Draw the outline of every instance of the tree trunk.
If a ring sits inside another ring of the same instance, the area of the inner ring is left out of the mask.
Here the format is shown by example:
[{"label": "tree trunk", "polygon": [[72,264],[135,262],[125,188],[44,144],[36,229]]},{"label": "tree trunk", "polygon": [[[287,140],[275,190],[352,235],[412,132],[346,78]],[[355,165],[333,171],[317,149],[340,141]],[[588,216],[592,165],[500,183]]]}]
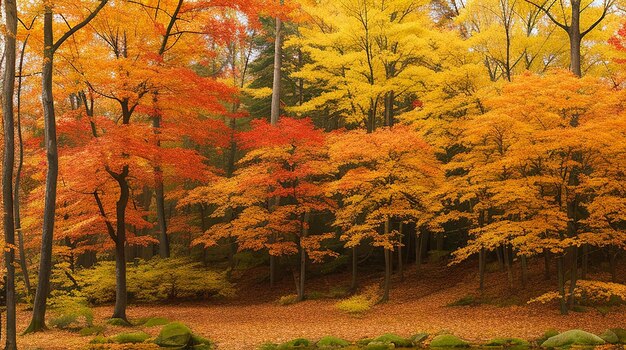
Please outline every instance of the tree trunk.
[{"label": "tree trunk", "polygon": [[580,77],[582,76],[581,67],[581,41],[582,39],[580,31],[580,11],[581,13],[580,4],[580,0],[571,0],[571,6],[572,14],[571,23],[569,27],[568,33],[570,45],[570,69],[576,76]]},{"label": "tree trunk", "polygon": [[502,251],[502,247],[498,246],[497,248],[496,246],[496,254],[500,270],[501,271],[505,271],[505,266]]},{"label": "tree trunk", "polygon": [[282,23],[280,18],[276,17],[274,51],[273,83],[272,89],[271,112],[270,120],[272,125],[276,125],[280,114],[280,98],[281,80],[282,58]]},{"label": "tree trunk", "polygon": [[570,248],[572,252],[571,270],[570,275],[569,298],[568,303],[569,301],[569,307],[570,309],[575,305],[574,291],[576,287],[578,271],[578,246],[574,246]]},{"label": "tree trunk", "polygon": [[399,234],[398,255],[398,271],[400,276],[400,280],[404,282],[404,271],[403,266],[402,249],[403,231],[403,223],[399,223]]},{"label": "tree trunk", "polygon": [[563,257],[561,254],[557,259],[557,269],[558,281],[558,285],[560,296],[560,311],[562,315],[568,314],[568,311],[566,303],[565,288],[564,282],[565,276],[564,278],[563,263]]},{"label": "tree trunk", "polygon": [[546,249],[543,250],[544,260],[544,278],[545,280],[549,280],[551,278],[550,267],[550,251]]},{"label": "tree trunk", "polygon": [[305,284],[306,262],[307,257],[306,256],[306,252],[302,246],[301,240],[307,237],[309,232],[308,225],[310,216],[310,212],[307,210],[304,215],[302,228],[301,231],[302,232],[300,240],[300,248],[299,246],[300,254],[300,274],[299,283],[300,285],[298,289],[298,294],[297,301],[303,301],[305,297],[304,290]]},{"label": "tree trunk", "polygon": [[25,287],[29,296],[32,292],[32,289],[29,276],[28,268],[26,260],[26,254],[24,244],[24,239],[21,225],[20,202],[20,195],[21,177],[24,159],[24,148],[22,135],[21,118],[21,102],[22,80],[23,66],[25,51],[29,36],[27,36],[24,40],[20,54],[18,77],[17,102],[17,127],[19,154],[18,164],[15,178],[14,199],[14,210],[15,230],[17,233],[20,265],[24,280]]},{"label": "tree trunk", "polygon": [[[381,302],[385,302],[389,300],[390,281],[391,277],[391,251],[385,247],[384,250],[385,268],[384,289],[383,296]],[[385,237],[388,237],[390,230],[390,221],[388,217],[384,224],[384,233]]]},{"label": "tree trunk", "polygon": [[26,332],[37,332],[46,328],[45,323],[46,303],[49,291],[52,262],[52,252],[58,172],[58,159],[54,103],[52,90],[53,68],[53,15],[51,5],[45,7],[44,18],[44,61],[42,69],[42,98],[44,117],[44,129],[48,168],[46,178],[43,226],[37,290],[34,299],[32,320]]},{"label": "tree trunk", "polygon": [[484,294],[484,286],[485,266],[485,259],[486,261],[485,252],[486,254],[485,248],[481,248],[479,252],[479,283],[480,295]]},{"label": "tree trunk", "polygon": [[127,165],[123,168],[122,173],[114,177],[118,183],[120,191],[119,199],[116,204],[116,238],[115,242],[116,278],[116,296],[114,310],[112,317],[127,320],[126,312],[127,302],[126,269],[125,249],[126,241],[126,233],[125,212],[129,198],[129,187],[127,182],[127,178],[129,169]]},{"label": "tree trunk", "polygon": [[521,255],[520,259],[521,263],[521,277],[522,287],[524,288],[526,287],[528,278],[527,273],[527,259],[525,255]]},{"label": "tree trunk", "polygon": [[613,249],[609,249],[609,262],[611,277],[612,282],[617,282],[617,268],[616,270],[617,262],[617,255],[618,255],[617,251],[613,251]]},{"label": "tree trunk", "polygon": [[13,106],[15,82],[16,54],[17,12],[15,0],[4,0],[6,32],[4,36],[5,42],[5,67],[3,83],[3,96],[2,103],[4,134],[4,147],[2,179],[3,209],[3,222],[5,245],[4,253],[6,272],[6,280],[5,284],[6,294],[6,344],[5,349],[10,350],[17,349],[16,338],[16,309],[15,286],[15,269],[14,262],[15,252],[14,248],[15,242],[15,237],[13,191],[13,178],[15,161],[14,118]]},{"label": "tree trunk", "polygon": [[351,285],[350,289],[352,293],[356,292],[357,286],[357,275],[358,269],[357,271],[358,260],[357,251],[357,247],[356,245],[352,247],[352,274]]},{"label": "tree trunk", "polygon": [[503,255],[503,259],[505,264],[509,286],[509,287],[512,291],[513,288],[513,277],[510,258],[509,257],[509,252],[507,247],[506,244],[502,246]]},{"label": "tree trunk", "polygon": [[581,279],[583,279],[583,280],[587,278],[588,266],[588,254],[589,246],[585,243],[582,247],[582,264]]}]

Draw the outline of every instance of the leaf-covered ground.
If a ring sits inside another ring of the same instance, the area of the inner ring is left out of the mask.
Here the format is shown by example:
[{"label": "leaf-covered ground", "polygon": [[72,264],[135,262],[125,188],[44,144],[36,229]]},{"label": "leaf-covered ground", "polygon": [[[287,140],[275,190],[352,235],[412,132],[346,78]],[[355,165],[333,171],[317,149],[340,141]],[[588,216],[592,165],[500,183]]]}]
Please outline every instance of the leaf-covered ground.
[{"label": "leaf-covered ground", "polygon": [[[232,301],[131,306],[128,312],[130,319],[159,316],[184,322],[195,332],[215,340],[223,350],[254,349],[263,342],[282,342],[298,337],[316,339],[326,335],[333,335],[352,340],[374,336],[389,332],[407,336],[420,332],[450,331],[464,338],[477,342],[499,336],[510,336],[533,340],[549,329],[564,330],[578,328],[597,333],[612,327],[626,327],[626,307],[614,307],[604,315],[594,309],[562,316],[554,305],[527,304],[509,305],[504,301],[530,298],[520,287],[506,293],[506,280],[500,272],[487,275],[487,295],[507,294],[508,298],[494,299],[487,305],[452,307],[447,305],[476,290],[476,279],[469,269],[434,267],[427,267],[421,271],[422,278],[416,278],[414,269],[407,271],[405,280],[401,285],[396,275],[393,282],[398,286],[393,289],[390,303],[376,306],[367,314],[357,317],[344,314],[334,307],[336,300],[329,299],[311,300],[288,306],[280,306],[273,302],[279,295],[289,293],[292,285],[286,277],[283,285],[270,293],[264,285],[241,285],[240,297]],[[82,349],[92,337],[80,337],[75,333],[51,330],[42,334],[20,336],[18,340],[21,349]],[[538,288],[550,288],[549,283],[542,281],[540,268],[536,268],[529,281],[535,294]],[[330,289],[340,276],[312,280],[312,290]],[[113,310],[110,306],[95,307],[96,323],[103,323]],[[18,314],[20,326],[25,327],[29,313],[23,311]],[[108,326],[106,335],[116,334],[128,329]],[[378,279],[378,274],[365,277],[368,284]],[[160,327],[143,329],[156,336]]]}]

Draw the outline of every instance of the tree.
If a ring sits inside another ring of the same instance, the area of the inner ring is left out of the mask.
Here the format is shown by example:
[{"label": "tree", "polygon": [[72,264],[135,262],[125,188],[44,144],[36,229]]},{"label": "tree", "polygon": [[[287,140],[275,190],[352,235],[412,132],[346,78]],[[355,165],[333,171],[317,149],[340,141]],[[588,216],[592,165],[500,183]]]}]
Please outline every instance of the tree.
[{"label": "tree", "polygon": [[[594,6],[592,1],[584,3],[580,0],[571,0],[568,5],[566,2],[558,2],[555,0],[547,0],[543,2],[537,2],[529,0],[524,0],[541,10],[553,23],[567,33],[569,39],[570,59],[570,70],[577,76],[582,76],[581,61],[581,46],[582,40],[602,22],[613,8],[616,3],[612,0],[604,0],[600,6]],[[595,14],[590,19],[586,17],[582,19],[582,14],[585,10]],[[552,8],[556,5],[557,9],[553,11]]]},{"label": "tree", "polygon": [[90,22],[106,4],[109,0],[101,0],[96,8],[92,11],[81,21],[72,27],[55,41],[53,37],[53,4],[48,2],[44,5],[44,61],[42,75],[42,101],[44,113],[45,129],[48,168],[46,180],[46,195],[39,272],[37,288],[34,301],[32,320],[26,332],[42,331],[45,327],[46,302],[49,291],[49,282],[51,267],[53,238],[56,203],[56,195],[58,172],[58,157],[56,131],[56,121],[54,107],[54,99],[52,91],[53,73],[53,63],[55,53],[65,41]]},{"label": "tree", "polygon": [[392,224],[396,222],[416,223],[417,227],[426,226],[431,222],[433,214],[438,211],[438,204],[429,193],[436,187],[441,175],[431,149],[420,137],[419,133],[407,126],[399,125],[392,128],[385,128],[369,134],[361,131],[337,132],[328,137],[330,162],[340,178],[330,185],[329,192],[339,197],[341,205],[337,210],[334,225],[342,229],[342,238],[346,243],[346,247],[353,247],[367,240],[371,240],[374,247],[383,247],[385,256],[385,276],[383,301],[387,301],[389,297],[391,266],[391,254],[401,243],[398,230],[393,229]]},{"label": "tree", "polygon": [[15,271],[14,263],[15,255],[15,237],[13,180],[15,162],[14,119],[14,96],[16,69],[17,6],[14,0],[4,0],[6,31],[4,35],[5,45],[5,67],[3,79],[3,93],[2,104],[4,139],[4,153],[2,165],[3,224],[4,234],[4,257],[6,269],[6,283],[5,281],[7,314],[6,327],[6,342],[5,349],[11,350],[17,349],[16,336],[16,314]]}]

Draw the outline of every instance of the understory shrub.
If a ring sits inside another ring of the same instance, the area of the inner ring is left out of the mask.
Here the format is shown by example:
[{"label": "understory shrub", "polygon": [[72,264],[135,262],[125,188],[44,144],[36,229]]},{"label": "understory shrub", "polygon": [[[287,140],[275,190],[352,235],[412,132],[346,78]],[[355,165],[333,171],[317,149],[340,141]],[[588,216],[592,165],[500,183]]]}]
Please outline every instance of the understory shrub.
[{"label": "understory shrub", "polygon": [[68,294],[63,294],[53,293],[53,295],[50,299],[50,306],[52,317],[50,321],[50,325],[61,329],[68,329],[90,327],[93,325],[94,316],[92,311],[89,307],[86,298],[80,295],[74,293]]},{"label": "understory shrub", "polygon": [[[140,302],[153,302],[177,299],[200,299],[215,296],[230,296],[234,294],[234,287],[226,278],[225,273],[220,273],[204,268],[201,263],[194,262],[186,258],[172,258],[166,259],[154,258],[150,260],[138,260],[127,265],[127,283],[129,300]],[[89,301],[95,304],[111,302],[115,300],[115,262],[109,261],[100,263],[93,268],[81,270],[76,277],[83,293],[88,296]]]},{"label": "understory shrub", "polygon": [[340,301],[334,305],[339,309],[344,312],[351,314],[358,315],[370,310],[374,305],[380,301],[382,293],[380,287],[376,284],[366,287],[365,289],[361,294],[357,294],[353,296]]}]

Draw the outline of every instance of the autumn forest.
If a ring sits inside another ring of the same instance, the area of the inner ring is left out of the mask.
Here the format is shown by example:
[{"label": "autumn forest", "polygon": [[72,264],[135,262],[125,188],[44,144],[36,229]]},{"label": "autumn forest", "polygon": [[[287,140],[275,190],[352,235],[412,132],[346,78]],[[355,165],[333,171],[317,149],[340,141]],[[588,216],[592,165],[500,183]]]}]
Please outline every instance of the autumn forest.
[{"label": "autumn forest", "polygon": [[2,202],[1,333],[4,349],[364,349],[496,347],[510,349],[592,347],[623,349],[626,336],[626,3],[614,0],[2,0]]}]

